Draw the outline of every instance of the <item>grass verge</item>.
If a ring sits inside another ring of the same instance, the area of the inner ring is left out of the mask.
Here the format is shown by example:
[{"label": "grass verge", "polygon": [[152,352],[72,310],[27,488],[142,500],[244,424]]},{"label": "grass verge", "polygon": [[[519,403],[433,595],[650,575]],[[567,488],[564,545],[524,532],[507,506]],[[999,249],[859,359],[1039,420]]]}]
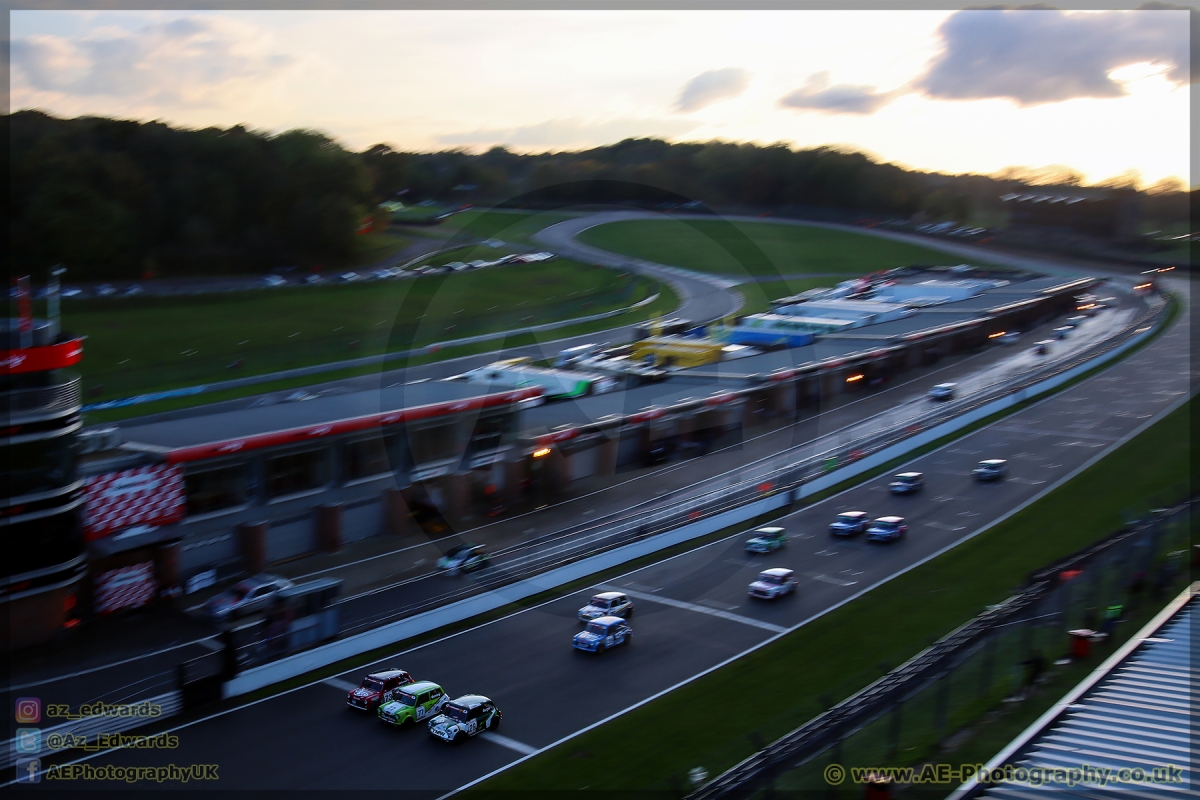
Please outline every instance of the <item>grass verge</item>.
[{"label": "grass verge", "polygon": [[[1030,571],[1081,548],[1122,524],[1125,511],[1162,501],[1164,489],[1188,481],[1190,402],[1038,502],[937,559],[907,573],[736,662],[492,778],[475,790],[480,794],[496,791],[559,791],[579,789],[582,781],[595,791],[671,790],[685,771],[700,764],[714,775],[754,752],[756,742],[770,742],[819,713],[829,699],[840,700],[881,675],[887,665],[900,664],[931,642],[974,616],[987,605],[1005,599]],[[730,685],[772,688],[773,705],[754,714],[722,717],[720,725],[712,725],[709,700]],[[621,770],[605,770],[607,741],[623,742]]]},{"label": "grass verge", "polygon": [[[665,284],[658,284],[654,290],[660,295],[657,299],[643,307],[604,319],[570,325],[538,333],[523,333],[488,341],[442,348],[437,353],[413,357],[405,362],[395,362],[382,371],[394,374],[396,381],[403,381],[405,368],[455,358],[562,339],[592,333],[600,333],[667,314],[680,306],[676,294]],[[266,382],[238,388],[164,400],[128,407],[86,412],[87,424],[98,424],[215,403],[277,391],[312,386],[318,382],[324,383],[381,372],[380,364],[329,371],[318,375]]]},{"label": "grass verge", "polygon": [[878,237],[810,226],[781,224],[769,222],[731,222],[724,220],[675,220],[666,219],[613,222],[586,230],[577,237],[584,243],[610,251],[669,265],[722,275],[764,277],[832,273],[850,278],[874,271],[913,264],[945,264],[951,257],[939,251]]},{"label": "grass verge", "polygon": [[542,264],[515,265],[469,273],[391,281],[295,287],[203,295],[90,300],[64,305],[63,325],[71,331],[88,336],[80,369],[89,400],[111,398],[325,363],[419,346],[434,342],[560,321],[626,307],[662,290],[659,283],[647,278],[562,259]]}]

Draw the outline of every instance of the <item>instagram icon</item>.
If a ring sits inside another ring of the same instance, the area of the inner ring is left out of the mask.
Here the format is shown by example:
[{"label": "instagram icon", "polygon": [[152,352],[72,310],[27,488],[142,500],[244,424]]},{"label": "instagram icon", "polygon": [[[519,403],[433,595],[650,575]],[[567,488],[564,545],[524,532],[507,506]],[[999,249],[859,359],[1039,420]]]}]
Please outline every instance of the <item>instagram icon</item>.
[{"label": "instagram icon", "polygon": [[33,697],[26,697],[16,699],[15,710],[16,722],[22,724],[36,724],[40,722],[41,716],[41,703],[39,698]]}]

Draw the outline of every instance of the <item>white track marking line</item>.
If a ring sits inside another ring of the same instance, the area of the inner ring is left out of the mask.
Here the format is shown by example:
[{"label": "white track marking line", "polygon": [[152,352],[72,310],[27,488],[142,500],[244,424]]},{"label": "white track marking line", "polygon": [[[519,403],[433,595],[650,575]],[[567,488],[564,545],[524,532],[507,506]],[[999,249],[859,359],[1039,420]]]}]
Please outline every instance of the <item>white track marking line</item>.
[{"label": "white track marking line", "polygon": [[855,585],[858,581],[849,581],[829,576],[824,574],[812,572],[807,572],[802,575],[811,579],[844,587]]},{"label": "white track marking line", "polygon": [[485,731],[479,734],[481,738],[485,739],[513,751],[526,756],[536,753],[538,749],[531,746],[491,731]]},{"label": "white track marking line", "polygon": [[346,692],[351,692],[358,688],[358,686],[348,681],[341,680],[337,678],[328,678],[321,682],[325,684]]},{"label": "white track marking line", "polygon": [[783,633],[787,628],[770,623],[720,610],[661,596],[641,593],[615,587],[611,590],[621,591],[634,598],[646,601],[659,603],[681,609],[718,617],[731,621],[749,625],[777,633]]}]

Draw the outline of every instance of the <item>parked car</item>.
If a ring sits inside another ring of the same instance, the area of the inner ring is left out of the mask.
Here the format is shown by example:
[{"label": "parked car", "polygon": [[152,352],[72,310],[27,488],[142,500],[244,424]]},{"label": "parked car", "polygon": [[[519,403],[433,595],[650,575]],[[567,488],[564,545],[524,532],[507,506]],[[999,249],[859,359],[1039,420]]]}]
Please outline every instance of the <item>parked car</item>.
[{"label": "parked car", "polygon": [[861,511],[847,511],[839,514],[830,526],[830,533],[839,536],[850,536],[865,532],[869,519],[867,512]]},{"label": "parked car", "polygon": [[798,584],[793,570],[782,568],[773,568],[761,572],[755,581],[748,586],[748,595],[753,598],[773,600],[794,592]]},{"label": "parked car", "polygon": [[403,686],[413,683],[413,679],[409,673],[401,669],[395,668],[388,668],[383,670],[369,674],[363,679],[358,687],[350,691],[347,696],[347,705],[355,709],[369,711],[375,711],[391,692]]},{"label": "parked car", "polygon": [[476,735],[486,730],[494,730],[500,725],[503,715],[492,700],[480,695],[465,695],[443,706],[442,713],[430,720],[428,727],[430,734],[448,743],[455,743]]},{"label": "parked car", "polygon": [[976,479],[982,481],[998,480],[1004,478],[1007,474],[1007,461],[1002,459],[988,459],[980,462],[977,467],[973,470],[973,474]]},{"label": "parked car", "polygon": [[586,628],[573,636],[573,647],[587,652],[602,653],[607,649],[623,644],[630,644],[632,639],[632,629],[623,618],[612,616],[603,616],[589,622]]},{"label": "parked car", "polygon": [[923,473],[915,472],[906,472],[895,475],[888,485],[889,491],[894,494],[910,494],[918,492],[922,490],[924,484]]},{"label": "parked car", "polygon": [[487,565],[489,558],[483,545],[464,543],[454,547],[438,560],[437,566],[451,574],[474,571]]},{"label": "parked car", "polygon": [[753,536],[745,542],[745,551],[755,553],[766,553],[780,549],[786,545],[787,537],[785,529],[781,527],[765,527],[754,531]]},{"label": "parked car", "polygon": [[634,605],[627,595],[619,592],[605,592],[595,595],[590,599],[589,603],[578,611],[578,619],[584,622],[606,616],[613,616],[625,618],[634,613]]},{"label": "parked car", "polygon": [[896,516],[885,516],[873,521],[866,531],[866,540],[871,541],[893,541],[904,537],[907,533],[908,525],[904,518]]},{"label": "parked car", "polygon": [[955,395],[956,384],[952,383],[942,383],[934,386],[928,391],[928,397],[933,400],[940,401],[953,399]]},{"label": "parked car", "polygon": [[260,574],[242,581],[230,589],[211,598],[204,606],[206,614],[214,621],[221,621],[241,617],[267,609],[278,592],[292,586],[292,582],[279,576]]}]

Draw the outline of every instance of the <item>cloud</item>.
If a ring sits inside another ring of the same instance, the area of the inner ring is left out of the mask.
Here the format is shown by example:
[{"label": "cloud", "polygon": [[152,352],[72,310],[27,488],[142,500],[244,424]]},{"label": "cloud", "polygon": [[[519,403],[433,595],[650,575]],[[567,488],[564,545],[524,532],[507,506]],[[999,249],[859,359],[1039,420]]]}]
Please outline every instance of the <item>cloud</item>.
[{"label": "cloud", "polygon": [[552,148],[585,145],[599,145],[634,137],[669,137],[683,134],[700,126],[699,122],[675,119],[617,119],[600,122],[592,122],[576,119],[555,119],[531,125],[511,128],[483,129],[462,133],[437,136],[439,143],[451,145],[482,145],[503,144],[518,147],[535,147]]},{"label": "cloud", "polygon": [[681,112],[692,112],[720,101],[740,96],[749,85],[751,74],[745,70],[738,68],[725,68],[705,72],[691,79],[684,87],[676,104],[676,109]]},{"label": "cloud", "polygon": [[99,28],[80,38],[46,35],[25,36],[12,41],[10,48],[15,92],[37,92],[76,97],[108,96],[128,100],[205,103],[215,101],[236,82],[257,82],[272,77],[295,61],[292,57],[271,53],[267,38],[255,28],[239,21],[208,15],[181,18],[131,31],[113,28]]},{"label": "cloud", "polygon": [[897,92],[879,92],[874,87],[863,85],[842,84],[830,86],[830,72],[824,71],[811,75],[804,87],[787,94],[779,100],[779,104],[784,107],[838,113],[845,113],[865,115],[873,113],[894,99]]},{"label": "cloud", "polygon": [[1075,98],[1114,98],[1127,94],[1124,85],[1108,76],[1112,71],[1129,65],[1148,62],[1164,68],[1166,79],[1179,85],[1189,82],[1189,22],[1182,14],[1160,10],[1071,13],[1052,9],[971,9],[958,12],[946,19],[938,30],[945,49],[933,59],[927,73],[913,85],[932,98],[950,100],[1007,98],[1022,106],[1059,102]]}]

